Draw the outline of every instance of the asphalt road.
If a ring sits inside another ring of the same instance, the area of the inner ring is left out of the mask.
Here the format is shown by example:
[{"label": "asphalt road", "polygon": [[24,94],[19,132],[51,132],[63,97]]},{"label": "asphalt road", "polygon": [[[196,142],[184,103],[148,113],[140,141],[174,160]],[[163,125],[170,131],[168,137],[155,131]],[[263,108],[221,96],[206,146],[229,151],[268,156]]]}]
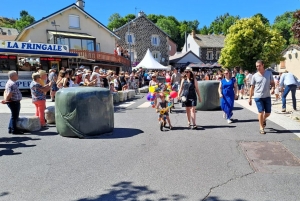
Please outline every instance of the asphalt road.
[{"label": "asphalt road", "polygon": [[98,200],[113,201],[158,200],[162,201],[169,200],[249,201],[295,201],[300,200],[300,167],[280,167],[280,172],[270,173],[256,171],[252,168],[241,147],[240,142],[279,142],[300,159],[299,138],[271,121],[267,122],[267,135],[259,134],[257,115],[236,104],[233,118],[237,120],[232,124],[228,124],[222,117],[221,111],[197,111],[198,130],[187,130],[187,121],[183,109],[176,105],[176,112],[170,115],[174,130],[160,132],[155,111],[151,108],[136,108],[146,101],[144,97],[126,108],[115,107],[115,128],[112,135],[104,135],[94,139],[87,139],[65,138],[58,135],[54,126],[46,130],[22,136],[13,136],[6,133],[9,114],[0,114],[0,200],[11,201],[94,201]]}]

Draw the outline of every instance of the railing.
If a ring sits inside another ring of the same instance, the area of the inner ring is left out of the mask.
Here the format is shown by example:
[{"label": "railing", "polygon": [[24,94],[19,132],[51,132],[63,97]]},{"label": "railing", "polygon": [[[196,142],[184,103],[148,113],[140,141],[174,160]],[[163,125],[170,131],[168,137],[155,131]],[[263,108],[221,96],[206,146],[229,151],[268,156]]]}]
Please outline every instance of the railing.
[{"label": "railing", "polygon": [[130,65],[130,60],[125,58],[124,57],[112,54],[101,52],[92,51],[84,50],[70,49],[70,53],[77,53],[79,57],[80,56],[90,60],[101,61],[112,62],[116,63],[120,63],[127,67],[131,66]]}]

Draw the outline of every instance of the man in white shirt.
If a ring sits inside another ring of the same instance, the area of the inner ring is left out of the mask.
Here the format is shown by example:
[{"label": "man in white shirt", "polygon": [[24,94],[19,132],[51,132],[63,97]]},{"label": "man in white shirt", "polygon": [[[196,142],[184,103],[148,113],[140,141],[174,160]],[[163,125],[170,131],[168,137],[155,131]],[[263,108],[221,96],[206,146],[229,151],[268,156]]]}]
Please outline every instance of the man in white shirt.
[{"label": "man in white shirt", "polygon": [[250,85],[252,78],[252,74],[248,72],[250,71],[246,70],[245,69],[246,81],[245,94],[249,95],[250,86],[252,85]]}]

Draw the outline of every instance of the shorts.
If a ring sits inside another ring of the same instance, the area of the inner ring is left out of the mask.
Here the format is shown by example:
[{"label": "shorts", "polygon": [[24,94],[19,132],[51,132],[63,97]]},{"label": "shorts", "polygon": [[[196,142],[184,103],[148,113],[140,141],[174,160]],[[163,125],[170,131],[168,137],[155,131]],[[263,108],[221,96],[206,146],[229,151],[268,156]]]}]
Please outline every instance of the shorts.
[{"label": "shorts", "polygon": [[58,88],[56,83],[53,83],[51,87],[51,91],[58,91],[60,89]]},{"label": "shorts", "polygon": [[271,97],[266,97],[268,98],[254,98],[255,102],[256,102],[257,108],[259,113],[263,112],[267,113],[271,113]]},{"label": "shorts", "polygon": [[238,84],[238,90],[240,90],[244,89],[244,84]]},{"label": "shorts", "polygon": [[169,113],[167,112],[164,114],[162,115],[163,114],[159,114],[159,118],[163,118],[164,115],[167,115],[165,116],[169,117]]},{"label": "shorts", "polygon": [[182,104],[182,107],[193,107],[197,106],[197,98],[192,99],[188,99],[188,97],[185,103],[184,101]]}]

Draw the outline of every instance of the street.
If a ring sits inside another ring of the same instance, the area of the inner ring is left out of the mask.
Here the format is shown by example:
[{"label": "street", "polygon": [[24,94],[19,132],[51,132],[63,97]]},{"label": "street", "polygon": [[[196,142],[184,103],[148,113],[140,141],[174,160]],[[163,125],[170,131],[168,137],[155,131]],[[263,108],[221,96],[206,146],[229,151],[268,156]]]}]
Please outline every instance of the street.
[{"label": "street", "polygon": [[[7,133],[7,126],[10,114],[1,108],[0,137],[0,200],[11,201],[90,201],[103,200],[107,201],[160,200],[175,200],[242,201],[263,201],[284,200],[293,201],[300,200],[300,148],[300,138],[296,135],[300,133],[299,123],[279,114],[273,113],[267,122],[266,135],[259,134],[257,115],[254,110],[255,106],[247,107],[247,100],[240,100],[235,103],[235,107],[232,124],[228,124],[222,117],[222,111],[197,111],[197,118],[198,130],[191,130],[187,128],[187,122],[184,110],[179,104],[175,104],[176,110],[169,116],[175,129],[160,131],[157,119],[158,115],[149,105],[144,97],[140,97],[115,106],[115,128],[112,134],[89,139],[65,138],[58,135],[54,125],[42,131],[24,135],[11,135]],[[262,149],[261,155],[256,153],[256,158],[250,162],[246,159],[253,157],[255,150],[250,148],[258,143],[265,145],[274,142],[288,155],[284,157],[275,157],[279,155],[266,156],[272,152],[276,153],[277,149]],[[26,108],[21,116],[34,115],[34,105],[31,110]],[[292,130],[285,130],[285,126],[294,126]],[[282,122],[285,117],[289,123]],[[277,121],[283,124],[273,123]],[[48,107],[51,102],[47,101]],[[259,160],[264,162],[259,164]]]}]

